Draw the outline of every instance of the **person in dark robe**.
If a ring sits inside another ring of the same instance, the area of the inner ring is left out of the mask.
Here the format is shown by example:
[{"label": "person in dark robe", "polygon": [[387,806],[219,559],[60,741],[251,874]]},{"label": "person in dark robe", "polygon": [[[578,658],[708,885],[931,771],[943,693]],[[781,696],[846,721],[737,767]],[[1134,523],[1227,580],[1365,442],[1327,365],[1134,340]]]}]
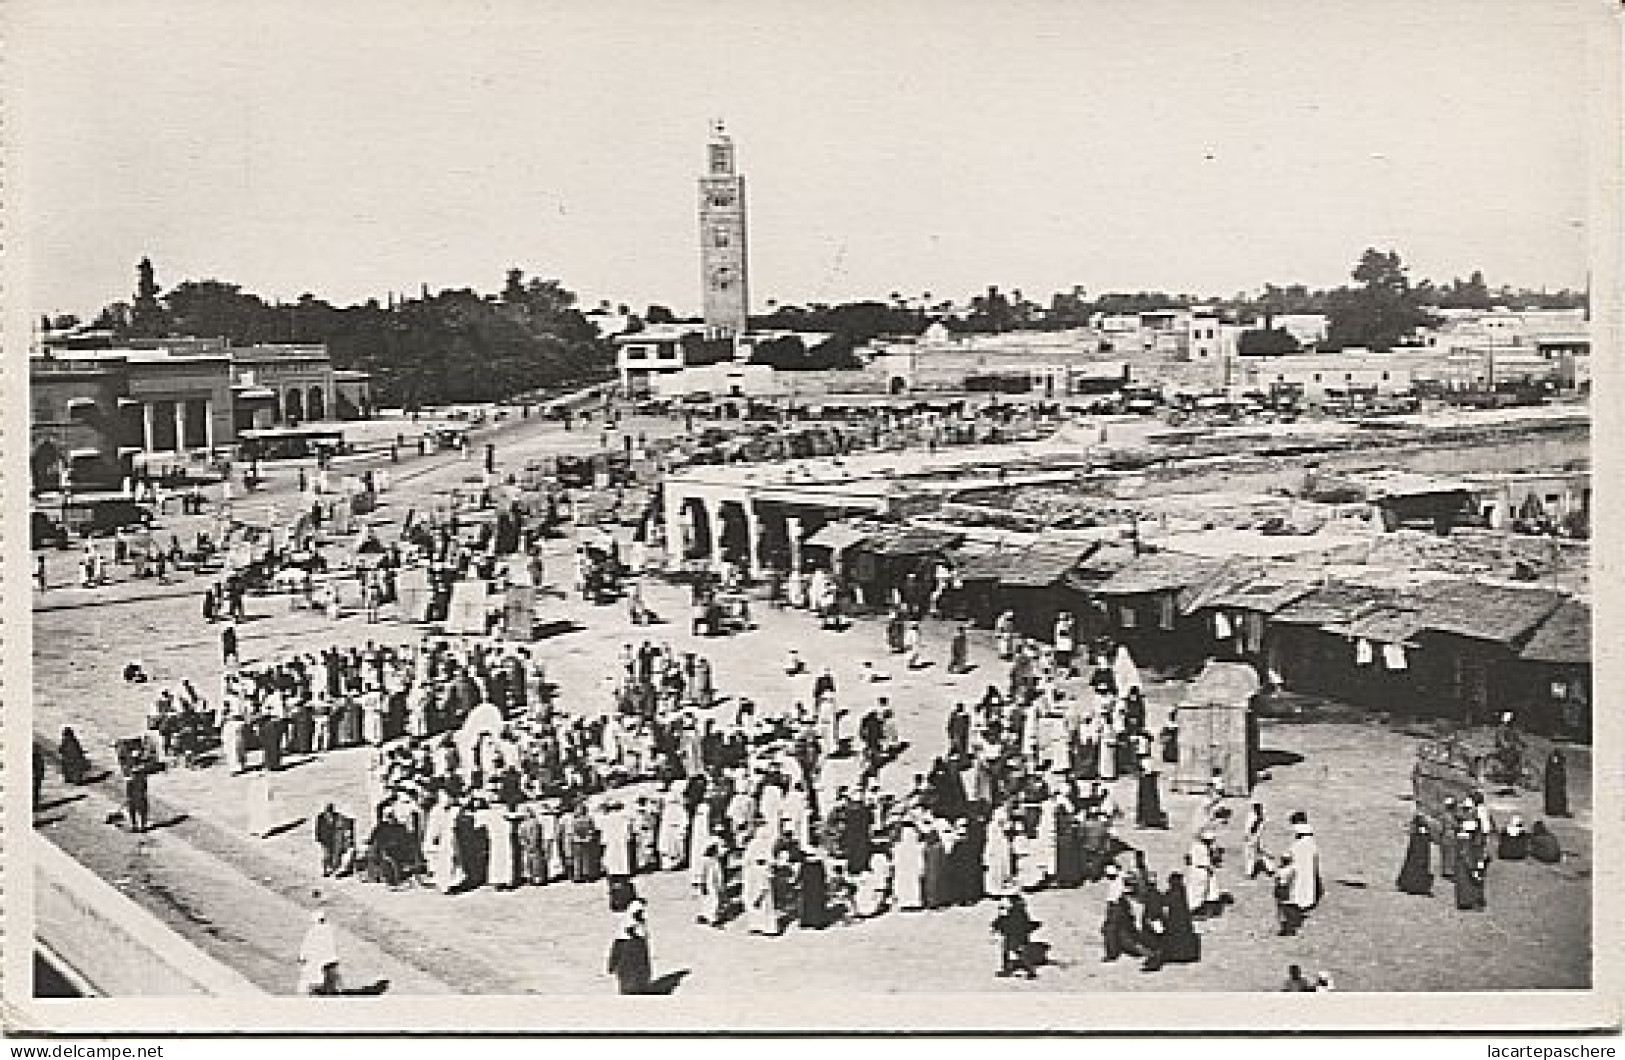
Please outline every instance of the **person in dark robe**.
[{"label": "person in dark robe", "polygon": [[1167,962],[1182,964],[1199,962],[1201,954],[1201,939],[1195,928],[1185,888],[1185,882],[1181,873],[1173,872],[1169,876],[1166,888],[1162,895],[1164,911],[1165,941],[1165,958]]},{"label": "person in dark robe", "polygon": [[34,748],[31,753],[32,769],[32,804],[37,810],[42,802],[43,788],[47,772],[44,760],[38,749]]},{"label": "person in dark robe", "polygon": [[873,837],[874,817],[872,808],[860,798],[849,803],[843,821],[841,846],[846,860],[846,870],[853,879],[867,871],[873,854]]},{"label": "person in dark robe", "polygon": [[638,995],[648,993],[652,979],[652,965],[649,947],[647,926],[644,920],[642,900],[638,900],[621,914],[622,922],[610,950],[607,963],[607,973],[616,976],[619,994]]},{"label": "person in dark robe", "polygon": [[1531,858],[1544,864],[1556,864],[1561,861],[1562,853],[1558,839],[1549,829],[1544,821],[1536,821],[1531,828],[1529,839],[1529,853]]},{"label": "person in dark robe", "polygon": [[1136,814],[1136,825],[1141,828],[1164,829],[1168,827],[1168,818],[1162,807],[1159,788],[1159,773],[1154,770],[1146,769],[1139,773],[1137,785]]},{"label": "person in dark robe", "polygon": [[220,639],[223,664],[227,666],[235,665],[239,660],[238,635],[234,624],[229,623],[221,629]]},{"label": "person in dark robe", "polygon": [[1454,879],[1457,910],[1478,911],[1486,908],[1484,884],[1487,865],[1485,840],[1475,820],[1469,819],[1462,822],[1458,840],[1458,862]]},{"label": "person in dark robe", "polygon": [[1499,833],[1496,854],[1498,859],[1506,861],[1524,860],[1529,856],[1530,846],[1530,837],[1519,815],[1512,815],[1506,827]]},{"label": "person in dark robe", "polygon": [[827,868],[821,856],[813,851],[800,860],[799,883],[797,890],[798,924],[803,929],[820,930],[828,926],[830,917]]},{"label": "person in dark robe", "polygon": [[968,757],[971,727],[971,718],[963,703],[956,703],[950,713],[946,724],[949,760],[956,763],[962,762]]},{"label": "person in dark robe", "polygon": [[137,764],[126,779],[125,786],[125,808],[132,832],[144,832],[148,829],[150,807],[148,785],[148,773],[143,765]]},{"label": "person in dark robe", "polygon": [[889,651],[893,654],[901,654],[905,649],[905,634],[906,624],[901,609],[893,609],[888,620],[886,634]]},{"label": "person in dark robe", "polygon": [[1566,760],[1560,749],[1554,748],[1548,757],[1544,773],[1544,794],[1545,812],[1548,817],[1568,817],[1570,813],[1567,789],[1567,773]]},{"label": "person in dark robe", "polygon": [[995,974],[1000,977],[1008,977],[1019,971],[1029,979],[1036,979],[1037,973],[1032,961],[1032,935],[1040,924],[1031,917],[1021,894],[1013,894],[1002,899],[1000,911],[991,924],[992,930],[999,940],[1000,965]]},{"label": "person in dark robe", "polygon": [[59,761],[63,780],[70,785],[81,785],[88,774],[89,766],[88,759],[76,734],[72,727],[64,727],[59,741]]},{"label": "person in dark robe", "polygon": [[1178,726],[1170,722],[1161,729],[1162,761],[1168,764],[1179,764],[1179,751]]},{"label": "person in dark robe", "polygon": [[1084,879],[1084,870],[1080,823],[1068,806],[1063,803],[1057,806],[1055,813],[1056,821],[1055,828],[1056,844],[1054,885],[1059,888],[1075,888],[1081,885]]},{"label": "person in dark robe", "polygon": [[925,909],[939,909],[948,905],[947,852],[937,829],[926,829],[922,837],[924,853],[923,864],[923,896]]},{"label": "person in dark robe", "polygon": [[1290,964],[1288,970],[1287,978],[1282,988],[1282,992],[1314,992],[1316,988],[1314,983],[1307,979],[1301,968],[1298,964]]},{"label": "person in dark robe", "polygon": [[1145,957],[1140,970],[1146,972],[1157,972],[1168,961],[1168,934],[1166,904],[1162,894],[1149,880],[1141,893],[1141,909],[1138,930],[1139,943]]},{"label": "person in dark robe", "polygon": [[[1114,962],[1121,956],[1139,957],[1143,955],[1133,920],[1133,916],[1128,897],[1118,889],[1114,897],[1109,895],[1105,907],[1101,931],[1104,950],[1103,962]],[[1107,871],[1109,875],[1116,870],[1114,866]]]},{"label": "person in dark robe", "polygon": [[281,767],[284,732],[284,721],[279,715],[271,714],[262,719],[259,729],[259,737],[262,754],[262,766],[268,772],[280,771]]},{"label": "person in dark robe", "polygon": [[883,721],[878,711],[868,711],[863,716],[859,725],[859,734],[864,750],[864,763],[872,769],[879,769],[883,754]]},{"label": "person in dark robe", "polygon": [[483,886],[487,879],[488,871],[487,857],[488,847],[480,833],[473,805],[462,807],[456,817],[453,829],[453,841],[455,845],[457,861],[463,868],[465,881],[461,889],[470,890]]},{"label": "person in dark robe", "polygon": [[1422,896],[1431,895],[1434,877],[1431,868],[1431,856],[1432,838],[1426,818],[1418,814],[1413,819],[1406,853],[1403,865],[1396,882],[1397,889],[1403,893]]},{"label": "person in dark robe", "polygon": [[948,668],[948,672],[955,674],[967,673],[970,669],[968,658],[968,624],[961,622],[956,628],[950,643],[950,660]]},{"label": "person in dark robe", "polygon": [[1087,812],[1078,827],[1078,841],[1083,879],[1088,882],[1097,882],[1102,878],[1110,858],[1110,826],[1099,813]]},{"label": "person in dark robe", "polygon": [[314,740],[314,714],[310,703],[306,701],[297,705],[291,720],[291,731],[290,746],[293,753],[308,754],[312,752]]},{"label": "person in dark robe", "polygon": [[571,879],[575,882],[591,882],[601,875],[601,854],[598,829],[585,805],[579,805],[570,822],[570,851]]},{"label": "person in dark robe", "polygon": [[342,851],[339,844],[341,815],[336,809],[333,803],[329,802],[317,816],[314,825],[314,835],[322,854],[322,872],[324,876],[333,876],[340,870],[342,862]]},{"label": "person in dark robe", "polygon": [[1440,819],[1438,840],[1440,848],[1440,861],[1439,876],[1444,879],[1453,879],[1456,871],[1458,856],[1458,845],[1457,832],[1460,819],[1454,799],[1447,798],[1444,803],[1444,809]]}]

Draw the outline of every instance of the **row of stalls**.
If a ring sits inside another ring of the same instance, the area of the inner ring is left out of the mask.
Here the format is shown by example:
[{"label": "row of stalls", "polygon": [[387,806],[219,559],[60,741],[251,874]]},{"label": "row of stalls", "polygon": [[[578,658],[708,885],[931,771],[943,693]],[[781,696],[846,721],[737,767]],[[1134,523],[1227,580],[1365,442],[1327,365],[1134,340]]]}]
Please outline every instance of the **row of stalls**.
[{"label": "row of stalls", "polygon": [[1158,669],[1195,668],[1207,659],[1251,664],[1270,687],[1346,701],[1373,710],[1450,718],[1469,725],[1490,724],[1510,710],[1527,729],[1569,739],[1590,739],[1592,686],[1590,606],[1553,589],[1412,570],[1395,572],[1342,567],[1334,578],[1322,567],[1255,559],[1222,559],[1140,549],[1119,539],[1054,538],[994,545],[950,529],[876,521],[844,521],[826,525],[803,544],[809,560],[838,573],[858,604],[876,611],[899,597],[920,610],[936,595],[939,612],[968,619],[984,628],[1009,609],[1023,634],[1048,640],[1060,611],[1072,612],[1082,638],[1106,635],[1129,646],[1137,660]]},{"label": "row of stalls", "polygon": [[1076,615],[1079,636],[1094,636],[1106,630],[1105,617],[1089,597],[1089,589],[1133,559],[1133,548],[1115,541],[1074,538],[1035,541],[1019,538],[992,541],[946,528],[868,520],[829,523],[803,542],[804,553],[813,564],[833,571],[850,590],[855,603],[870,610],[885,609],[898,598],[917,611],[933,610],[988,628],[1004,610],[1014,614],[1019,632],[1048,639],[1062,610]]},{"label": "row of stalls", "polygon": [[1189,665],[1207,657],[1248,662],[1275,687],[1352,702],[1371,709],[1451,718],[1469,725],[1493,723],[1504,711],[1517,714],[1523,727],[1566,738],[1590,739],[1592,690],[1589,605],[1550,589],[1410,571],[1401,585],[1351,577],[1331,578],[1319,571],[1288,565],[1154,553],[1139,557],[1092,590],[1103,608],[1113,636],[1127,643],[1150,665]]}]

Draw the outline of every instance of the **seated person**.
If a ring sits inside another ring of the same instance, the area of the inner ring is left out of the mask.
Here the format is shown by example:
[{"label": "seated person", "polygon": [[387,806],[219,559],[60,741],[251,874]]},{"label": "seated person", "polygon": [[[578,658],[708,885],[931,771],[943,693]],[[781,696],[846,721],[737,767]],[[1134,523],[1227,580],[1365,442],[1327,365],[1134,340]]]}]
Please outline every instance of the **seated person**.
[{"label": "seated person", "polygon": [[1524,860],[1530,855],[1530,838],[1519,815],[1513,814],[1506,828],[1499,834],[1496,857],[1505,861]]},{"label": "seated person", "polygon": [[1531,829],[1529,837],[1529,854],[1535,860],[1549,864],[1555,864],[1560,862],[1562,854],[1561,848],[1556,836],[1549,831],[1544,821],[1536,821]]}]

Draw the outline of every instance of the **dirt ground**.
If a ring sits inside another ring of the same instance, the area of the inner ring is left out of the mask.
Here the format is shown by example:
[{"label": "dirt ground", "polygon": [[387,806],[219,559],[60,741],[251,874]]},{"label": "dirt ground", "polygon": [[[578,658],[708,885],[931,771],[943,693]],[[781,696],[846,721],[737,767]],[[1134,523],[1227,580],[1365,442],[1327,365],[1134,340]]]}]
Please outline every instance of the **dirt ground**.
[{"label": "dirt ground", "polygon": [[[1551,823],[1566,850],[1562,865],[1493,864],[1486,912],[1458,913],[1446,887],[1428,899],[1394,890],[1411,811],[1409,769],[1424,730],[1328,709],[1298,721],[1264,721],[1261,739],[1271,766],[1255,793],[1272,822],[1267,845],[1284,846],[1288,813],[1306,809],[1320,839],[1328,895],[1299,937],[1277,938],[1268,884],[1220,872],[1234,903],[1222,918],[1204,923],[1202,962],[1145,975],[1131,962],[1101,963],[1101,885],[1038,893],[1030,901],[1052,959],[1035,982],[995,979],[990,902],[968,909],[888,915],[861,924],[767,938],[695,925],[686,871],[638,878],[649,903],[654,967],[666,987],[686,994],[957,991],[1275,990],[1289,962],[1330,973],[1344,990],[1394,991],[1582,988],[1589,984],[1592,861],[1589,754],[1571,754],[1573,818]],[[244,831],[246,782],[220,767],[170,770],[153,777],[156,831],[134,837],[105,822],[117,798],[114,780],[74,792],[50,777],[37,829],[201,946],[277,993],[291,990],[304,913],[319,890],[330,908],[351,980],[389,979],[391,993],[601,993],[614,990],[602,967],[613,928],[602,885],[555,884],[507,893],[482,890],[458,896],[322,878],[309,822],[327,800],[353,814],[360,808],[365,750],[353,749],[297,761],[275,780],[291,826],[264,841]],[[880,625],[862,620],[843,632],[822,632],[807,613],[757,608],[757,629],[725,638],[695,638],[687,631],[685,590],[653,580],[645,597],[667,623],[633,628],[623,606],[595,607],[556,593],[545,599],[543,614],[564,630],[540,644],[566,709],[596,712],[607,706],[606,675],[622,642],[646,636],[710,656],[722,691],[776,711],[808,696],[812,676],[786,677],[784,654],[796,646],[812,671],[832,665],[844,703],[861,711],[878,695],[888,696],[910,749],[883,773],[882,783],[901,790],[942,749],[947,710],[1005,678],[985,634],[973,635],[973,672],[957,677],[945,673],[947,625],[927,623],[930,667],[910,672],[885,652]],[[169,587],[130,582],[94,592],[62,587],[35,596],[35,731],[47,742],[73,724],[98,767],[110,766],[113,739],[138,733],[154,686],[127,685],[118,676],[126,660],[140,659],[159,683],[189,678],[206,697],[217,697],[221,670],[216,632],[199,615],[203,582],[186,575]],[[244,658],[265,658],[322,644],[415,641],[417,629],[389,620],[370,626],[356,613],[333,623],[266,596],[249,600],[250,620],[240,628]],[[398,519],[414,502],[480,468],[444,455],[402,462],[383,512]],[[507,467],[546,452],[593,448],[599,432],[530,421],[501,429],[499,457]],[[1189,837],[1192,797],[1168,793],[1169,832],[1119,829],[1161,875],[1176,870]],[[1179,693],[1179,683],[1149,676],[1154,722]],[[1541,817],[1538,796],[1499,799],[1495,810]],[[551,542],[548,574],[563,578],[572,541]],[[51,556],[53,583],[71,580],[72,553]],[[866,658],[892,675],[886,682],[866,686],[859,674]],[[288,470],[253,505],[286,497],[293,473]],[[631,422],[630,430],[671,430],[671,421]],[[1132,781],[1118,782],[1117,799],[1132,807]],[[1219,842],[1239,854],[1235,823]]]}]

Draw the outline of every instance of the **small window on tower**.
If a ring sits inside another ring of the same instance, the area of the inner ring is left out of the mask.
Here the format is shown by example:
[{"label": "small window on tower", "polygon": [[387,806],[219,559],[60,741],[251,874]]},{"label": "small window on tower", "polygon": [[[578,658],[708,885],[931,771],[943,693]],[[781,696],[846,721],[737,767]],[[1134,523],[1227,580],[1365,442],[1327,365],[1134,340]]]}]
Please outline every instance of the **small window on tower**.
[{"label": "small window on tower", "polygon": [[715,226],[712,233],[714,247],[725,248],[731,246],[731,234],[727,227],[723,226]]},{"label": "small window on tower", "polygon": [[710,145],[710,169],[713,174],[725,174],[730,171],[728,150],[726,145]]}]

